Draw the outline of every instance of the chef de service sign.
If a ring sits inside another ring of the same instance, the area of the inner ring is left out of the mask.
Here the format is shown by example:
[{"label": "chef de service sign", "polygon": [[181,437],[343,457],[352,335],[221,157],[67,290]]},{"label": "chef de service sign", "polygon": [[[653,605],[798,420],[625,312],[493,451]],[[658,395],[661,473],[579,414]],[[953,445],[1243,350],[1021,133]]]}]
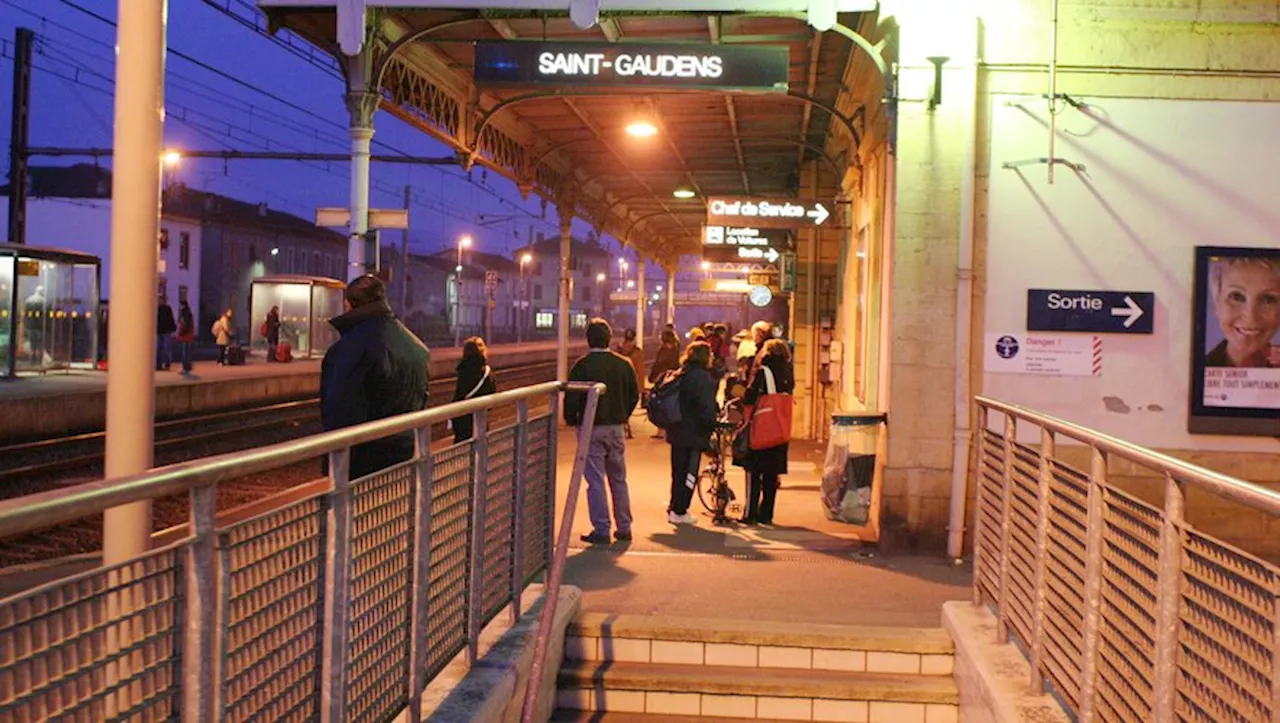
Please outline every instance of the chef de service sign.
[{"label": "chef de service sign", "polygon": [[789,52],[785,46],[728,45],[656,43],[625,43],[510,41],[482,41],[475,44],[475,80],[477,84],[508,85],[573,86],[577,87],[702,89],[785,92],[788,88]]},{"label": "chef de service sign", "polygon": [[985,371],[995,373],[1010,373],[1067,376],[1100,376],[1102,371],[1102,341],[1100,337],[1089,335],[1054,335],[1019,333],[990,333],[986,335]]}]

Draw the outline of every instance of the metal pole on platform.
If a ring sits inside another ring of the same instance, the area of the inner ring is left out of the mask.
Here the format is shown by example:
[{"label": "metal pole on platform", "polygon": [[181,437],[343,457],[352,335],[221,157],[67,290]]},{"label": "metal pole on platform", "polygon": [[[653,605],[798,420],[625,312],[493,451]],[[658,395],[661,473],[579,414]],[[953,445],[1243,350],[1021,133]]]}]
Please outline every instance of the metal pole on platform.
[{"label": "metal pole on platform", "polygon": [[[114,121],[114,147],[117,153],[113,167],[111,230],[111,292],[112,316],[129,322],[119,323],[109,336],[110,371],[107,375],[105,473],[108,478],[140,473],[153,466],[154,386],[161,165],[164,110],[163,83],[166,28],[166,0],[119,0]],[[104,564],[111,565],[139,555],[149,549],[151,528],[151,505],[149,500],[111,509],[104,516]]]},{"label": "metal pole on platform", "polygon": [[668,281],[666,301],[666,323],[674,325],[674,321],[676,288],[676,270],[673,268],[668,271]]},{"label": "metal pole on platform", "polygon": [[560,236],[560,274],[558,299],[557,356],[557,381],[568,381],[568,361],[570,297],[571,289],[570,265],[573,204],[568,201],[560,201],[559,206]]},{"label": "metal pole on platform", "polygon": [[636,315],[636,321],[635,326],[637,334],[637,343],[642,345],[645,338],[645,312],[647,301],[645,287],[645,263],[643,257],[639,257],[637,261],[637,276],[636,280],[637,288],[637,295],[635,311]]},{"label": "metal pole on platform", "polygon": [[374,132],[373,123],[378,101],[376,90],[367,86],[372,73],[372,49],[369,43],[365,43],[357,56],[347,56],[346,63],[348,86],[346,101],[350,117],[351,157],[350,215],[349,222],[348,278],[354,279],[369,272],[368,243],[369,179],[371,140]]}]

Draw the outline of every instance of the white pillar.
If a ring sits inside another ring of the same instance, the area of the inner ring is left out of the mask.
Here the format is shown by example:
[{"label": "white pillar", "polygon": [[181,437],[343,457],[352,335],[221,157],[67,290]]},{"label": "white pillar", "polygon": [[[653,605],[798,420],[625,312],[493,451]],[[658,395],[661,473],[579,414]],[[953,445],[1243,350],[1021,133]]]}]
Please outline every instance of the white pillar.
[{"label": "white pillar", "polygon": [[368,230],[369,188],[369,161],[371,141],[374,132],[373,121],[379,99],[376,88],[369,88],[372,71],[372,43],[365,42],[357,56],[348,56],[344,58],[347,78],[346,102],[350,119],[351,155],[350,217],[349,222],[348,279],[354,279],[368,272],[370,262],[365,234]]},{"label": "white pillar", "polygon": [[645,285],[645,262],[643,257],[637,257],[637,298],[635,310],[636,316],[636,324],[637,340],[642,345],[645,338],[645,312],[647,305],[647,297]]},{"label": "white pillar", "polygon": [[[159,214],[164,110],[163,85],[166,26],[166,0],[118,0],[118,16],[111,230],[111,317],[116,320],[108,339],[110,367],[107,380],[105,474],[109,478],[145,472],[153,464],[154,404]],[[145,552],[150,547],[151,507],[150,501],[109,509],[104,516],[104,564],[111,565]]]},{"label": "white pillar", "polygon": [[573,218],[572,203],[563,201],[559,204],[560,226],[560,273],[558,307],[557,380],[568,381],[568,349],[569,341],[571,277],[570,270],[572,220]]},{"label": "white pillar", "polygon": [[674,324],[675,303],[676,289],[676,270],[673,268],[668,271],[668,293],[666,299],[666,323]]},{"label": "white pillar", "polygon": [[348,278],[354,279],[368,272],[367,244],[364,236],[368,229],[369,169],[370,148],[373,131],[371,127],[364,128],[353,126],[350,131],[351,137],[351,171],[349,241],[348,259],[349,263]]}]

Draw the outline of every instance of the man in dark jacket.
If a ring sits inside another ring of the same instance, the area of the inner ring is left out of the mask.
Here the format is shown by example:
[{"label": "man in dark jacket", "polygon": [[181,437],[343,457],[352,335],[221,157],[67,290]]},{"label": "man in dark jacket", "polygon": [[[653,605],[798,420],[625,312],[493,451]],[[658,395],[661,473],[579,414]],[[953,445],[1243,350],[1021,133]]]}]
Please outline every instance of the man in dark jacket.
[{"label": "man in dark jacket", "polygon": [[172,361],[171,338],[178,329],[172,307],[168,303],[167,298],[162,296],[159,300],[157,322],[156,370],[167,370],[171,368]]},{"label": "man in dark jacket", "polygon": [[[425,409],[427,404],[429,352],[426,346],[395,317],[387,302],[385,284],[374,275],[364,275],[350,282],[345,293],[346,313],[330,320],[342,336],[326,353],[323,361],[320,395],[322,424],[327,431]],[[413,458],[413,433],[402,434],[356,446],[351,451],[349,477],[353,480]]]},{"label": "man in dark jacket", "polygon": [[[601,382],[607,387],[597,406],[584,475],[587,482],[587,499],[593,531],[580,539],[591,544],[607,544],[611,542],[609,503],[611,497],[617,540],[631,540],[631,514],[626,476],[624,425],[639,401],[636,371],[627,359],[609,350],[611,328],[606,320],[597,318],[590,321],[586,333],[590,352],[575,363],[569,375],[570,382]],[[564,420],[571,426],[578,426],[584,421],[585,393],[566,393],[564,403]],[[608,482],[608,498],[605,483],[606,475]]]}]

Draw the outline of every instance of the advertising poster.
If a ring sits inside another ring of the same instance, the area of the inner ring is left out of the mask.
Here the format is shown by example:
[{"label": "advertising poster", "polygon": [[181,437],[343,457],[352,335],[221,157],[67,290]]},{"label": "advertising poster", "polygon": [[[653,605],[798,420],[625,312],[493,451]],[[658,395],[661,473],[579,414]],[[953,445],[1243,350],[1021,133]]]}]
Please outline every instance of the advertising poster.
[{"label": "advertising poster", "polygon": [[1194,329],[1192,344],[1192,386],[1190,432],[1272,435],[1280,433],[1280,249],[1252,248],[1196,247]]},{"label": "advertising poster", "polygon": [[986,337],[985,370],[992,373],[1033,374],[1059,376],[1102,376],[1102,342],[1100,337],[1089,335],[1054,335],[1016,332],[1012,333],[988,333]]}]

